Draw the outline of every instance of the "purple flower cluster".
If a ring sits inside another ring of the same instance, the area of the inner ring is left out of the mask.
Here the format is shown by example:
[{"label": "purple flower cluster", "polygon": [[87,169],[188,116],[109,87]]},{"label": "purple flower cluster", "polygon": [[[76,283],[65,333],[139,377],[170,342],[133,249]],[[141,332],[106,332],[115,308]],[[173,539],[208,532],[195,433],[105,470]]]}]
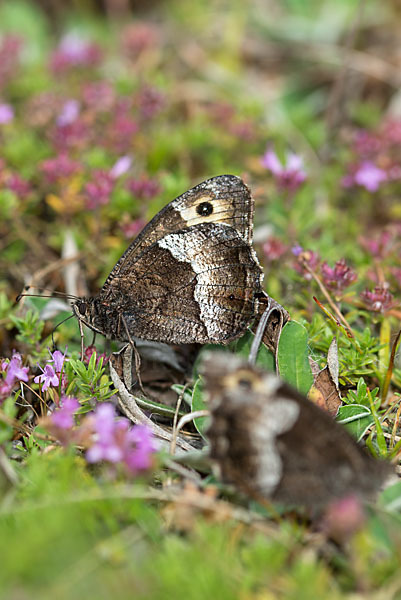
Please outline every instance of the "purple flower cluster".
[{"label": "purple flower cluster", "polygon": [[375,236],[371,234],[360,239],[361,246],[372,256],[377,259],[383,259],[391,255],[396,250],[399,240],[401,231],[401,227],[395,227],[392,231],[388,229],[382,230]]},{"label": "purple flower cluster", "polygon": [[61,397],[60,405],[45,422],[47,427],[63,444],[74,443],[84,444],[87,448],[86,457],[89,463],[106,462],[123,465],[128,472],[134,474],[149,469],[152,465],[152,456],[157,450],[156,442],[150,429],[144,425],[136,425],[132,427],[126,418],[116,418],[115,408],[109,403],[99,404],[94,412],[86,415],[79,426],[75,428],[74,414],[78,411],[80,404],[76,398],[68,397]]},{"label": "purple flower cluster", "polygon": [[[7,98],[7,89],[2,88],[16,75],[21,41],[11,36],[4,36],[0,41],[0,133],[6,137],[22,122],[33,134],[43,138],[43,151],[38,162],[39,176],[32,178],[32,185],[6,164],[0,166],[0,189],[8,189],[22,199],[32,194],[33,200],[45,197],[52,208],[60,213],[67,212],[71,215],[85,208],[93,212],[120,197],[126,199],[126,189],[141,199],[153,198],[160,190],[159,183],[146,176],[133,179],[127,187],[120,179],[131,170],[136,145],[143,146],[151,139],[150,129],[155,118],[167,105],[166,97],[162,91],[142,78],[136,89],[123,93],[119,92],[112,81],[105,80],[102,68],[103,53],[98,44],[84,37],[78,31],[71,31],[62,38],[51,56],[48,66],[50,73],[56,77],[58,85],[53,90],[34,93],[24,101],[10,102]],[[124,28],[121,37],[123,55],[119,58],[127,68],[141,68],[134,62],[143,52],[152,51],[160,45],[158,28],[145,23]]]},{"label": "purple flower cluster", "polygon": [[270,236],[268,240],[263,244],[263,251],[267,260],[271,262],[279,260],[288,250],[288,246],[281,241],[280,239],[273,236]]},{"label": "purple flower cluster", "polygon": [[75,425],[74,416],[78,409],[79,409],[80,405],[77,399],[72,397],[66,396],[62,396],[60,400],[60,404],[58,408],[53,412],[50,418],[52,424],[55,429],[66,430],[72,429]]},{"label": "purple flower cluster", "polygon": [[[309,250],[305,250],[300,246],[296,246],[291,250],[298,260],[294,265],[295,270],[303,276],[307,281],[313,278],[311,271],[320,275],[325,286],[336,295],[340,297],[344,289],[357,280],[357,273],[347,265],[344,259],[341,259],[335,263],[334,267],[330,267],[326,262],[320,265],[320,259],[316,252]],[[380,284],[375,287],[373,291],[367,290],[361,292],[360,297],[365,307],[370,311],[378,313],[385,313],[392,309],[395,305],[393,296],[389,291],[388,284]]]},{"label": "purple flower cluster", "polygon": [[391,309],[394,305],[393,296],[389,291],[387,286],[383,285],[380,285],[375,287],[373,291],[367,290],[361,293],[361,297],[367,309],[373,312],[384,313]]},{"label": "purple flower cluster", "polygon": [[144,52],[149,51],[157,47],[157,45],[160,35],[156,27],[148,23],[142,22],[144,23],[137,23],[129,25],[123,32],[122,39],[122,48],[125,55],[131,60],[136,61]]},{"label": "purple flower cluster", "polygon": [[88,365],[91,358],[94,352],[96,352],[96,363],[97,365],[99,361],[102,357],[103,361],[103,366],[108,360],[108,358],[107,358],[105,353],[100,353],[98,354],[94,345],[89,345],[91,346],[86,347],[84,352],[83,361],[84,363]]},{"label": "purple flower cluster", "polygon": [[128,419],[115,419],[115,410],[111,404],[101,404],[93,415],[95,442],[88,450],[86,455],[88,462],[97,462],[104,461],[124,464],[128,471],[135,473],[144,470],[149,469],[152,463],[152,454],[157,450],[155,441],[149,428],[143,425],[137,425],[131,428]]},{"label": "purple flower cluster", "polygon": [[322,525],[326,535],[340,543],[344,543],[352,537],[356,532],[360,530],[366,521],[366,516],[362,502],[357,496],[353,495],[335,500],[327,507]]},{"label": "purple flower cluster", "polygon": [[304,277],[308,281],[312,280],[312,275],[306,267],[306,264],[312,271],[316,271],[316,270],[320,263],[320,258],[317,252],[310,250],[305,250],[300,246],[296,246],[291,249],[293,254],[296,258],[294,265],[295,270]]},{"label": "purple flower cluster", "polygon": [[352,149],[354,156],[353,162],[349,165],[348,172],[342,182],[344,187],[359,186],[372,193],[377,192],[383,184],[401,179],[400,153],[401,141],[401,120],[385,120],[375,131],[360,130],[356,132],[353,140]]},{"label": "purple flower cluster", "polygon": [[2,187],[11,191],[17,196],[21,199],[25,199],[31,193],[32,189],[30,184],[23,178],[17,173],[5,167],[5,163],[0,158],[0,190]]},{"label": "purple flower cluster", "polygon": [[213,124],[225,133],[240,141],[252,141],[256,136],[255,126],[254,122],[249,119],[244,119],[239,116],[234,106],[225,102],[213,102],[207,108],[209,117]]},{"label": "purple flower cluster", "polygon": [[13,107],[9,104],[4,103],[0,103],[0,125],[8,124],[9,123],[13,120],[14,116],[14,111]]},{"label": "purple flower cluster", "polygon": [[39,364],[38,366],[42,373],[34,378],[34,382],[40,384],[42,391],[46,391],[50,387],[55,387],[59,386],[61,377],[61,388],[64,389],[66,384],[65,377],[63,372],[64,366],[64,362],[68,360],[65,356],[66,352],[63,354],[57,350],[51,354],[51,359],[47,361],[47,363],[43,369]]},{"label": "purple flower cluster", "polygon": [[142,219],[138,219],[126,222],[121,224],[121,229],[126,239],[131,239],[135,238],[138,234],[144,227],[147,222]]},{"label": "purple flower cluster", "polygon": [[69,33],[62,38],[57,49],[54,52],[51,58],[51,68],[55,74],[77,67],[92,67],[100,63],[102,57],[102,53],[99,46],[85,39],[74,33]]},{"label": "purple flower cluster", "polygon": [[41,163],[40,167],[49,183],[53,183],[59,180],[64,180],[69,178],[81,170],[81,166],[79,162],[72,159],[65,153],[61,153],[53,158],[45,160]]},{"label": "purple flower cluster", "polygon": [[157,181],[146,176],[144,174],[139,178],[135,179],[131,178],[126,182],[126,186],[127,190],[135,196],[140,199],[150,199],[154,197],[160,193],[160,186]]},{"label": "purple flower cluster", "polygon": [[325,261],[321,267],[321,273],[324,284],[335,293],[340,293],[357,279],[357,275],[356,272],[346,265],[345,259],[341,259],[335,263],[335,265],[332,269]]},{"label": "purple flower cluster", "polygon": [[3,376],[0,382],[0,403],[4,401],[8,397],[9,397],[16,383],[20,381],[27,382],[29,377],[29,367],[22,367],[22,359],[20,353],[14,352],[11,360],[3,360],[1,364],[1,369]]},{"label": "purple flower cluster", "polygon": [[351,172],[343,178],[342,183],[344,187],[350,187],[354,185],[358,185],[363,187],[370,192],[376,192],[382,183],[387,180],[387,175],[385,171],[377,166],[371,161],[364,161],[357,165],[351,168]]}]

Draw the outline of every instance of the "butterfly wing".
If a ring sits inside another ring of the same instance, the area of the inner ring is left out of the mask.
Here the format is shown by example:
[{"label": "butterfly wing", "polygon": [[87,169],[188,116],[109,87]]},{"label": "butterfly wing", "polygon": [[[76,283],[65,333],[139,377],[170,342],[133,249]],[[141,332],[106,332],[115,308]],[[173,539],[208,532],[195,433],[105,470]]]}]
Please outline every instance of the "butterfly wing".
[{"label": "butterfly wing", "polygon": [[[260,292],[262,273],[259,264],[255,261],[252,249],[234,228],[220,223],[201,223],[164,236],[152,245],[141,248],[141,253],[137,256],[134,270],[124,263],[120,265],[119,276],[111,280],[107,288],[99,294],[99,301],[106,307],[112,307],[115,301],[131,336],[170,343],[226,343],[242,334],[256,313],[256,295]],[[124,339],[125,333],[120,326],[120,331],[108,331],[111,337]]]},{"label": "butterfly wing", "polygon": [[112,270],[104,285],[103,290],[107,289],[113,279],[134,266],[145,250],[169,234],[203,223],[218,223],[231,226],[246,243],[250,244],[252,240],[254,202],[249,189],[239,177],[231,175],[222,175],[204,181],[175,199],[163,208],[147,225],[124,253]]}]

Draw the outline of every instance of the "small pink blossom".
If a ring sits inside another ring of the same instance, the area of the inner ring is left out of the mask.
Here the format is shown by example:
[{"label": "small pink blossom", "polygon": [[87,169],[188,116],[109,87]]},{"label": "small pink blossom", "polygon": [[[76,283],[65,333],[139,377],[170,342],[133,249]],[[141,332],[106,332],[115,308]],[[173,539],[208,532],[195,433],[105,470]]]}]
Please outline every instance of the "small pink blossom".
[{"label": "small pink blossom", "polygon": [[339,543],[342,543],[347,540],[358,531],[362,528],[366,520],[366,516],[363,507],[362,503],[357,496],[351,495],[334,501],[328,505],[323,522],[323,527],[327,535]]},{"label": "small pink blossom", "polygon": [[103,113],[112,110],[116,100],[116,94],[112,86],[106,81],[95,81],[84,84],[83,91],[83,99],[85,103],[89,108],[97,113]]},{"label": "small pink blossom", "polygon": [[329,288],[338,293],[355,281],[357,277],[356,273],[351,268],[347,266],[343,258],[335,263],[334,269],[332,268],[325,262],[322,264],[321,269],[322,278],[325,285]]},{"label": "small pink blossom", "polygon": [[122,113],[117,115],[109,125],[107,138],[113,148],[119,153],[129,153],[132,149],[133,138],[139,129],[137,123],[130,115]]},{"label": "small pink blossom", "polygon": [[60,400],[60,407],[54,410],[54,411],[50,417],[51,423],[54,427],[67,430],[72,428],[74,425],[74,413],[80,408],[80,404],[76,398],[66,396],[62,396]]},{"label": "small pink blossom", "polygon": [[128,223],[122,224],[121,228],[124,235],[127,239],[131,239],[137,236],[139,232],[143,229],[147,222],[142,219],[137,219]]},{"label": "small pink blossom", "polygon": [[28,182],[16,173],[12,173],[6,180],[6,184],[7,188],[13,192],[17,196],[22,199],[27,197],[31,193],[32,189],[30,183]]},{"label": "small pink blossom", "polygon": [[130,169],[132,165],[132,157],[126,155],[119,158],[116,162],[111,169],[109,173],[113,179],[117,179],[127,173]]},{"label": "small pink blossom", "polygon": [[84,352],[83,361],[84,363],[88,365],[91,358],[94,352],[96,353],[96,365],[98,364],[100,359],[103,359],[103,365],[107,364],[108,359],[105,353],[100,353],[98,354],[94,345],[89,345],[91,346],[86,347]]},{"label": "small pink blossom", "polygon": [[127,26],[122,33],[122,44],[124,53],[131,59],[137,59],[139,55],[145,51],[156,47],[160,36],[158,31],[154,25],[149,23],[144,22],[142,23],[137,23]]},{"label": "small pink blossom", "polygon": [[262,166],[271,171],[281,188],[283,188],[294,191],[299,188],[302,183],[306,180],[306,172],[304,171],[302,158],[293,152],[288,152],[285,165],[281,163],[276,153],[272,149],[268,149],[262,158],[261,161]]},{"label": "small pink blossom", "polygon": [[273,236],[270,236],[268,240],[263,244],[263,251],[268,261],[276,261],[280,259],[286,252],[289,247],[280,240],[280,239]]},{"label": "small pink blossom", "polygon": [[94,436],[94,441],[87,451],[86,456],[88,462],[95,462],[106,461],[114,464],[121,463],[131,472],[135,473],[150,468],[152,461],[152,455],[158,448],[150,430],[145,425],[136,425],[131,428],[128,419],[116,419],[115,410],[111,404],[100,404],[93,415],[86,417],[92,419]]},{"label": "small pink blossom", "polygon": [[0,367],[3,372],[3,377],[0,381],[0,401],[5,400],[11,393],[17,381],[22,381],[27,382],[28,380],[29,367],[22,367],[22,359],[20,353],[14,352],[11,360],[3,360]]},{"label": "small pink blossom", "polygon": [[1,363],[1,368],[5,373],[5,380],[8,385],[13,386],[17,380],[27,382],[28,380],[29,367],[22,367],[22,360],[21,356],[18,352],[14,352],[12,357],[10,361],[6,360]]},{"label": "small pink blossom", "polygon": [[42,372],[42,373],[34,378],[34,383],[42,383],[42,391],[46,391],[50,386],[57,387],[59,384],[59,376],[55,373],[54,369],[50,364],[46,364],[44,370],[38,365]]},{"label": "small pink blossom", "polygon": [[58,350],[57,350],[52,353],[50,351],[51,359],[52,360],[48,360],[49,364],[53,363],[54,369],[57,374],[60,374],[62,371],[64,366],[64,362],[69,360],[67,359],[66,358],[66,350],[64,354],[63,354]]},{"label": "small pink blossom", "polygon": [[139,112],[142,118],[146,119],[150,119],[157,115],[165,106],[165,98],[163,94],[156,88],[151,86],[145,86],[138,94],[136,100]]},{"label": "small pink blossom", "polygon": [[110,200],[110,196],[114,187],[114,180],[108,172],[103,170],[96,170],[92,175],[92,180],[87,183],[84,189],[87,200],[86,205],[89,210],[93,210],[102,205],[107,205]]},{"label": "small pink blossom", "polygon": [[58,126],[62,127],[70,124],[74,122],[78,118],[80,111],[80,104],[76,99],[71,99],[66,101],[63,105],[62,109],[58,116],[56,121]]},{"label": "small pink blossom", "polygon": [[50,183],[54,183],[55,181],[65,179],[75,174],[81,170],[81,166],[79,162],[72,160],[66,153],[62,153],[55,157],[44,161],[40,164],[40,168]]},{"label": "small pink blossom", "polygon": [[159,194],[161,189],[159,183],[155,180],[142,175],[139,179],[129,179],[126,183],[126,189],[130,192],[135,196],[140,199],[150,199]]},{"label": "small pink blossom", "polygon": [[3,103],[0,103],[0,125],[2,125],[10,123],[14,118],[14,111],[11,105]]},{"label": "small pink blossom", "polygon": [[75,33],[69,33],[62,38],[58,47],[51,57],[51,68],[56,73],[67,70],[72,67],[89,67],[97,65],[101,61],[102,54],[99,46],[81,37]]},{"label": "small pink blossom", "polygon": [[378,168],[375,164],[369,161],[364,161],[358,168],[354,174],[353,177],[355,183],[363,187],[367,190],[371,192],[377,191],[382,183],[387,180],[387,176],[386,172],[382,169]]},{"label": "small pink blossom", "polygon": [[372,237],[372,234],[368,237],[362,237],[360,240],[362,247],[370,253],[373,257],[378,258],[383,258],[389,255],[393,251],[394,243],[398,236],[392,232],[388,230],[382,230],[376,237]]},{"label": "small pink blossom", "polygon": [[381,285],[382,286],[375,286],[374,291],[366,290],[361,293],[361,297],[364,303],[368,310],[375,312],[384,313],[392,308],[394,304],[392,295],[385,286]]},{"label": "small pink blossom", "polygon": [[305,279],[309,281],[312,279],[312,275],[305,266],[307,264],[312,271],[316,271],[319,264],[320,260],[318,253],[314,251],[310,250],[305,250],[300,246],[296,246],[292,248],[293,255],[297,258],[297,262],[294,265],[295,270],[302,275]]},{"label": "small pink blossom", "polygon": [[57,125],[54,129],[49,132],[49,137],[59,153],[65,153],[71,150],[81,150],[86,146],[91,135],[91,131],[88,125],[81,117],[77,117],[76,119],[63,125]]}]

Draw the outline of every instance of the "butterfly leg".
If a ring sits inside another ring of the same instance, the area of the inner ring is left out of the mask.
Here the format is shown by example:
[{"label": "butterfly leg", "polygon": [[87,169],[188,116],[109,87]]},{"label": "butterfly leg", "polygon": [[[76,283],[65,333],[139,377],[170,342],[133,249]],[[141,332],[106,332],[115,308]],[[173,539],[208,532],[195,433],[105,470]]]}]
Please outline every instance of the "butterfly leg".
[{"label": "butterfly leg", "polygon": [[84,334],[83,330],[82,321],[79,319],[78,318],[80,332],[81,342],[81,361],[85,360],[84,359]]},{"label": "butterfly leg", "polygon": [[141,362],[140,354],[137,349],[134,341],[131,337],[126,321],[123,315],[121,315],[121,320],[124,326],[128,341],[133,350],[134,354],[135,367],[138,384],[142,392],[146,397],[146,393],[144,390],[140,374]]}]

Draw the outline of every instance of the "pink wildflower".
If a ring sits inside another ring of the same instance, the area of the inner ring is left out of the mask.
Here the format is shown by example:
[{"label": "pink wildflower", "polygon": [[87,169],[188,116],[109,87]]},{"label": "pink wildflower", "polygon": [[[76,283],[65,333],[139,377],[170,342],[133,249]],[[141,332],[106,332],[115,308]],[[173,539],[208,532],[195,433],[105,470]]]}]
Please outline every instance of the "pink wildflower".
[{"label": "pink wildflower", "polygon": [[334,268],[331,268],[325,261],[321,267],[321,272],[323,281],[327,287],[338,293],[355,281],[357,277],[356,273],[351,268],[347,266],[343,258],[335,263]]},{"label": "pink wildflower", "polygon": [[285,166],[281,163],[276,153],[272,149],[268,149],[262,158],[261,161],[262,166],[271,171],[280,187],[294,191],[306,180],[306,174],[303,168],[303,161],[301,157],[292,152],[288,152]]},{"label": "pink wildflower", "polygon": [[361,297],[366,306],[368,310],[375,312],[384,313],[392,308],[393,304],[393,297],[392,295],[385,286],[381,285],[382,286],[375,286],[374,291],[366,290],[361,293]]},{"label": "pink wildflower", "polygon": [[8,124],[9,123],[13,120],[14,116],[14,111],[11,105],[3,103],[0,103],[0,125]]}]

